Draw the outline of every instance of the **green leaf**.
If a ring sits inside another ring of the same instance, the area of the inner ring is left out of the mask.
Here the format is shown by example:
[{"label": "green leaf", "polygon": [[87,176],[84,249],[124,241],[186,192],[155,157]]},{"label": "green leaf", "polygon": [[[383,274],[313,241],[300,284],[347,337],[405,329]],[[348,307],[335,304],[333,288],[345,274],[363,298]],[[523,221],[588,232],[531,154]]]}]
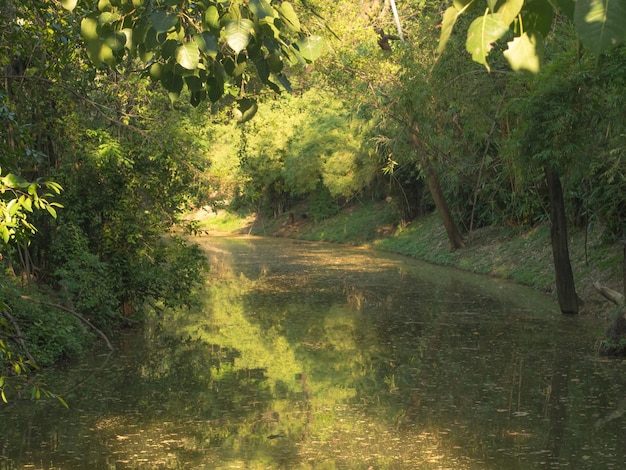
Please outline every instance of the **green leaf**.
[{"label": "green leaf", "polygon": [[85,41],[91,41],[96,40],[100,37],[97,31],[98,23],[98,19],[91,17],[86,17],[81,20],[81,25],[80,29],[81,31],[81,35]]},{"label": "green leaf", "polygon": [[507,0],[501,4],[497,11],[499,13],[504,24],[510,25],[518,16],[524,4],[524,0]]},{"label": "green leaf", "polygon": [[116,33],[111,33],[107,35],[104,39],[104,44],[108,46],[112,51],[117,52],[123,49],[125,45],[126,41],[126,35],[120,32],[114,32]]},{"label": "green leaf", "polygon": [[73,11],[75,8],[78,2],[78,0],[60,0],[62,7],[69,11]]},{"label": "green leaf", "polygon": [[246,98],[241,99],[237,100],[237,107],[235,110],[235,116],[239,123],[244,123],[252,119],[258,110],[258,105],[254,99]]},{"label": "green leaf", "polygon": [[25,210],[29,212],[33,212],[32,207],[32,199],[28,198],[25,198],[22,203],[23,206]]},{"label": "green leaf", "polygon": [[318,36],[311,36],[306,38],[302,38],[297,41],[296,45],[300,53],[305,60],[312,62],[319,58],[323,50],[324,42],[322,37]]},{"label": "green leaf", "polygon": [[459,11],[453,6],[448,7],[444,13],[442,22],[441,31],[437,52],[438,54],[442,53],[449,39],[454,26],[459,15]]},{"label": "green leaf", "polygon": [[530,35],[524,32],[520,37],[516,37],[513,41],[508,42],[508,48],[504,53],[505,57],[514,71],[520,71],[529,72],[536,75],[540,69],[541,59],[540,48],[541,40],[535,35]]},{"label": "green leaf", "polygon": [[301,26],[299,20],[291,3],[287,2],[283,2],[280,6],[278,10],[281,17],[285,21],[287,28],[295,32],[301,32]]},{"label": "green leaf", "polygon": [[[523,24],[524,30],[537,32],[545,37],[551,30],[553,22],[554,11],[550,2],[543,0],[526,0],[524,4],[523,19]],[[573,14],[573,5],[572,3],[572,16]]]},{"label": "green leaf", "polygon": [[228,44],[237,54],[241,51],[246,48],[250,41],[251,35],[251,31],[254,27],[254,23],[248,19],[235,19],[228,22],[225,29],[226,39]]},{"label": "green leaf", "polygon": [[214,35],[205,31],[199,34],[193,35],[193,40],[197,45],[200,51],[205,54],[211,57],[216,58],[218,50],[217,49],[218,45],[217,40]]},{"label": "green leaf", "polygon": [[46,205],[46,209],[51,216],[56,219],[57,217],[57,213],[55,209],[50,205]]},{"label": "green leaf", "polygon": [[187,84],[187,88],[192,92],[197,92],[202,90],[204,83],[199,77],[192,75],[184,78],[185,83]]},{"label": "green leaf", "polygon": [[195,70],[198,66],[200,59],[200,52],[198,46],[195,42],[192,41],[178,47],[176,54],[176,62],[184,68],[188,70]]},{"label": "green leaf", "polygon": [[113,8],[112,7],[110,0],[98,0],[98,2],[97,6],[98,10],[102,12],[105,11],[109,11]]},{"label": "green leaf", "polygon": [[115,22],[119,20],[120,19],[120,15],[116,13],[110,12],[104,12],[99,15],[98,19],[98,23],[101,24],[110,24]]},{"label": "green leaf", "polygon": [[0,389],[0,396],[1,398],[4,403],[8,403],[5,393],[3,388],[1,391]]},{"label": "green leaf", "polygon": [[159,33],[167,32],[175,26],[176,26],[179,20],[178,15],[171,14],[165,11],[158,10],[150,12],[150,18],[153,26],[156,32]]},{"label": "green leaf", "polygon": [[282,60],[280,56],[280,54],[276,53],[271,53],[268,58],[268,62],[269,68],[272,73],[280,73],[282,70],[284,65]]},{"label": "green leaf", "polygon": [[581,42],[595,54],[599,55],[618,45],[626,40],[626,0],[577,0],[575,9],[574,20]]},{"label": "green leaf", "polygon": [[204,22],[207,27],[212,30],[216,31],[220,29],[220,23],[219,12],[215,6],[211,5],[205,12],[204,17]]},{"label": "green leaf", "polygon": [[183,85],[184,83],[182,77],[170,70],[164,72],[161,79],[161,82],[163,86],[168,92],[178,94],[182,91]]},{"label": "green leaf", "polygon": [[8,173],[5,177],[2,178],[2,185],[8,188],[20,188],[27,187],[28,183],[22,178],[12,173]]},{"label": "green leaf", "polygon": [[250,0],[249,4],[249,8],[258,19],[262,19],[268,17],[275,17],[276,13],[273,7],[265,0]]},{"label": "green leaf", "polygon": [[504,23],[498,13],[489,14],[488,9],[483,16],[477,18],[470,24],[466,44],[467,51],[471,54],[474,61],[483,65],[490,71],[486,58],[492,48],[492,43],[501,38],[508,30],[508,25]]},{"label": "green leaf", "polygon": [[6,244],[8,243],[10,238],[10,234],[8,228],[4,225],[0,225],[0,234],[2,237],[4,243]]}]

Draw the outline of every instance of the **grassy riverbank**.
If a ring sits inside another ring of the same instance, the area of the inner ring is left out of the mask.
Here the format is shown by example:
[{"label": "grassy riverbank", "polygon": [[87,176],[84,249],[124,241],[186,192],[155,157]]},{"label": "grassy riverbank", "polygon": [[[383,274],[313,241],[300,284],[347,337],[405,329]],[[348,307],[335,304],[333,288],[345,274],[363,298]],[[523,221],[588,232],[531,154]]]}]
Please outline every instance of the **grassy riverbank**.
[{"label": "grassy riverbank", "polygon": [[[451,253],[444,229],[436,213],[424,216],[404,226],[399,226],[394,211],[385,203],[352,206],[331,219],[315,222],[297,211],[293,213],[293,221],[289,213],[277,218],[239,218],[227,213],[201,218],[200,226],[203,230],[239,233],[267,236],[278,236],[346,244],[363,245],[412,257],[429,262],[501,278],[505,278],[547,293],[554,296],[554,277],[548,223],[527,229],[514,230],[506,227],[485,227],[465,235],[466,248]],[[579,294],[586,303],[582,313],[602,315],[613,307],[592,288],[595,281],[622,292],[622,246],[618,244],[606,244],[600,229],[593,229],[586,233],[582,230],[570,230],[570,254]]]}]

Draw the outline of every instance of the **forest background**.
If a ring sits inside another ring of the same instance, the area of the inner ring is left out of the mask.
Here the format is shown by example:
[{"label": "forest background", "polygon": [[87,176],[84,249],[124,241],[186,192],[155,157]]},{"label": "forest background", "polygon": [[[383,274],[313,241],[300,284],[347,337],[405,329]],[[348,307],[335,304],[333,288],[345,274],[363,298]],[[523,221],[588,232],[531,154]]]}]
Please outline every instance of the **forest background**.
[{"label": "forest background", "polygon": [[[622,290],[622,248],[626,234],[626,104],[623,99],[626,85],[626,5],[594,2],[503,1],[499,2],[377,1],[266,2],[103,0],[96,2],[3,0],[0,12],[0,61],[4,71],[0,93],[0,196],[3,277],[0,281],[0,389],[2,397],[51,394],[33,380],[33,370],[79,354],[99,336],[104,341],[122,326],[138,324],[146,302],[161,309],[187,302],[205,267],[201,252],[183,236],[207,229],[185,215],[202,207],[213,224],[231,219],[255,221],[248,231],[363,243],[382,238],[375,246],[477,271],[506,276],[555,292],[562,312],[580,312],[590,279]],[[530,268],[530,253],[548,253],[553,252]],[[567,245],[573,241],[573,267]]]}]

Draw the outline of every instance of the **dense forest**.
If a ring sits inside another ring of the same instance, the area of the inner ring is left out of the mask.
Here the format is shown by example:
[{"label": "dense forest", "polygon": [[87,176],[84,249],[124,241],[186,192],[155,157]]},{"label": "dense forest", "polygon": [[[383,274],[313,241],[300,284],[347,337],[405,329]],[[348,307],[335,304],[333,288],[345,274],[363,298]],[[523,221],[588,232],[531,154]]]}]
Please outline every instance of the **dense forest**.
[{"label": "dense forest", "polygon": [[31,380],[32,370],[78,354],[99,337],[104,341],[122,326],[139,323],[146,302],[158,309],[186,302],[205,266],[201,252],[183,236],[195,227],[182,221],[185,212],[200,207],[275,217],[290,212],[296,204],[307,204],[307,216],[317,221],[333,216],[344,203],[357,200],[392,201],[396,225],[437,209],[453,250],[463,248],[465,234],[486,226],[526,227],[550,221],[559,305],[564,313],[577,313],[580,307],[568,258],[567,227],[601,227],[607,244],[626,237],[626,48],[626,4],[588,1],[548,3],[539,0],[455,1],[451,6],[438,1],[237,1],[137,0],[61,1],[3,0],[0,15],[0,221],[2,278],[0,282],[0,388],[4,402],[15,395],[51,393]]}]

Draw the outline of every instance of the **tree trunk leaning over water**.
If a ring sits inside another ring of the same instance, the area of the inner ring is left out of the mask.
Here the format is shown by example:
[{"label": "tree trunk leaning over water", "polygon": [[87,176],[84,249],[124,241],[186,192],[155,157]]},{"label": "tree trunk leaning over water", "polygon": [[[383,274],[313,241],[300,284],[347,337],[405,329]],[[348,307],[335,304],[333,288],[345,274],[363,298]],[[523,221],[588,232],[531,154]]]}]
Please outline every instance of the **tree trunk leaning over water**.
[{"label": "tree trunk leaning over water", "polygon": [[[422,156],[421,160],[422,168],[426,174],[429,189],[431,196],[443,222],[451,247],[451,252],[457,249],[464,248],[464,243],[460,233],[457,227],[440,185],[437,173],[428,156]],[[411,137],[413,145],[418,151],[423,149],[422,143],[417,134],[417,127],[415,133],[412,133]]]},{"label": "tree trunk leaning over water", "polygon": [[426,160],[425,159],[424,166],[427,176],[429,189],[434,202],[446,230],[451,247],[451,251],[455,251],[457,249],[464,248],[464,243],[457,227],[455,223],[451,212],[447,203],[439,182],[438,176],[430,161]]},{"label": "tree trunk leaning over water", "polygon": [[555,278],[558,301],[562,313],[567,314],[577,314],[579,311],[579,299],[576,293],[574,279],[569,256],[565,210],[562,187],[560,179],[557,173],[551,169],[545,166],[544,170],[548,187],[550,206],[550,219],[551,223],[550,232],[555,272]]}]

